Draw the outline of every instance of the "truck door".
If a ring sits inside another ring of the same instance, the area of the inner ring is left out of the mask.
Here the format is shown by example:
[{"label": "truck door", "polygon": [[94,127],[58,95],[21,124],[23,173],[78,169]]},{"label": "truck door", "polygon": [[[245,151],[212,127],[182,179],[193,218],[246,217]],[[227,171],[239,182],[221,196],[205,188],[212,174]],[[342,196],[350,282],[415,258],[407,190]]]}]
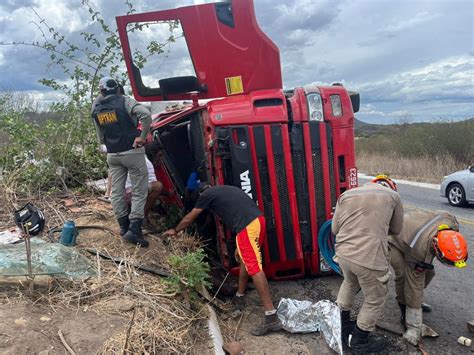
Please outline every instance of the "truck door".
[{"label": "truck door", "polygon": [[[140,101],[185,100],[190,98],[190,93],[197,93],[199,99],[208,99],[248,93],[255,90],[266,89],[280,89],[282,85],[279,51],[272,41],[260,30],[256,21],[252,0],[233,0],[235,1],[191,6],[168,10],[122,16],[116,18],[122,48],[134,95]],[[144,56],[151,54],[162,54],[165,59],[174,55],[177,50],[184,51],[174,46],[178,38],[184,39],[191,63],[191,68],[184,77],[160,73],[161,61],[143,63]],[[132,36],[148,42],[144,47],[149,53],[138,52],[128,38]],[[171,35],[161,42],[154,38],[153,28],[158,28],[157,35],[169,28]],[[144,75],[145,65],[152,65],[151,69]]]}]

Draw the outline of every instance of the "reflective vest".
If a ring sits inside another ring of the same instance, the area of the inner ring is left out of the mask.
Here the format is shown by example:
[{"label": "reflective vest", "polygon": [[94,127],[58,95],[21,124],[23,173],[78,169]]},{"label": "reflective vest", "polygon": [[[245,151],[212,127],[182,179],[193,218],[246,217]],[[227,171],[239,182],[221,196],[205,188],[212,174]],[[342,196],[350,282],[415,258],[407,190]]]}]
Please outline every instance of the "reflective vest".
[{"label": "reflective vest", "polygon": [[125,105],[125,97],[118,95],[110,95],[98,103],[94,109],[93,116],[99,126],[100,126],[104,133],[105,144],[107,148],[107,153],[115,153],[127,151],[133,149],[133,143],[136,137],[140,136],[140,132],[137,128],[134,122],[127,112]]}]

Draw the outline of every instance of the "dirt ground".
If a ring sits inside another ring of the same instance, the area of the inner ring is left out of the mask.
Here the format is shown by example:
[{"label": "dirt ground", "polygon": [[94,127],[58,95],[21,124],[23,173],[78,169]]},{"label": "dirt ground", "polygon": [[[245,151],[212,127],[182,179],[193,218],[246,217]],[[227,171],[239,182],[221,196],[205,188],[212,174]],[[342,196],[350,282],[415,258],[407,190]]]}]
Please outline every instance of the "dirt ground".
[{"label": "dirt ground", "polygon": [[[221,321],[221,329],[226,340],[239,340],[247,354],[309,354],[313,355],[326,354],[336,354],[328,346],[323,336],[320,332],[308,334],[291,334],[282,330],[263,337],[255,337],[250,334],[250,330],[262,320],[263,314],[257,292],[253,290],[246,294],[246,308],[237,330],[237,325],[240,319],[239,314],[234,318],[229,318]],[[284,297],[300,300],[309,300],[315,302],[325,299],[335,301],[341,278],[337,276],[328,276],[317,278],[309,278],[300,280],[279,282],[270,282],[273,301],[278,305],[278,300]],[[388,346],[384,354],[406,354],[411,352],[415,354],[419,352],[406,346],[400,338],[388,332],[378,331],[387,338]],[[361,306],[361,297],[357,297],[356,310]],[[392,322],[390,322],[390,327],[397,327]],[[345,353],[350,353],[346,348]]]},{"label": "dirt ground", "polygon": [[60,330],[66,342],[78,354],[92,354],[98,352],[107,339],[124,329],[128,321],[121,316],[80,310],[75,312],[67,309],[54,309],[48,306],[40,304],[28,304],[12,306],[5,305],[0,308],[0,351],[4,355],[29,354],[37,353],[42,355],[53,354],[64,354],[66,350],[58,335]]},{"label": "dirt ground", "polygon": [[[256,290],[249,290],[246,295],[246,307],[242,314],[236,312],[235,316],[224,319],[227,316],[221,317],[220,323],[224,338],[228,341],[235,340],[239,341],[242,345],[246,354],[335,354],[327,345],[321,333],[305,334],[291,334],[284,331],[281,331],[261,337],[256,337],[251,334],[251,329],[263,321],[263,311]],[[272,296],[276,306],[278,301],[281,297],[300,299],[311,299],[302,293],[303,289],[299,288],[295,294],[292,290],[295,282],[275,282],[271,283]],[[319,300],[325,298],[331,293],[324,287],[318,287],[313,293],[317,292],[320,296]],[[273,286],[278,284],[278,288]]]},{"label": "dirt ground", "polygon": [[[250,330],[262,320],[263,314],[256,290],[247,291],[246,299],[247,305],[241,321],[238,314],[234,317],[221,316],[220,324],[224,337],[227,341],[238,340],[244,348],[246,354],[335,354],[327,345],[321,333],[303,334],[291,334],[284,331],[273,333],[263,337],[255,337],[250,334]],[[335,301],[342,278],[336,275],[281,282],[270,282],[270,286],[274,303],[278,305],[278,300],[284,297],[302,300],[309,300],[315,302],[324,299]],[[458,324],[458,328],[453,328],[446,333],[442,331],[439,338],[424,338],[423,343],[424,354],[472,354],[474,350],[470,347],[465,347],[452,340],[451,334],[462,334],[469,335],[461,319],[454,319],[449,322]],[[396,332],[402,332],[400,321],[400,313],[395,298],[395,293],[392,280],[391,279],[389,293],[382,317],[377,324]],[[388,345],[386,350],[381,354],[423,354],[420,350],[408,344],[399,336],[379,328],[376,332],[385,337]],[[441,312],[435,307],[434,312],[423,315],[428,325],[433,325],[431,319],[438,317]],[[354,319],[362,303],[362,296],[358,295],[356,299],[355,310],[352,315]],[[344,354],[350,354],[349,350],[345,349]],[[439,330],[436,326],[435,330]]]},{"label": "dirt ground", "polygon": [[[158,268],[168,269],[167,256],[195,248],[195,239],[191,237],[165,243],[155,232],[146,235],[151,247],[138,249],[121,241],[117,234],[92,229],[81,231],[75,248],[82,251],[101,271],[99,277],[81,282],[69,283],[59,282],[49,289],[39,288],[31,298],[23,287],[0,286],[0,354],[66,354],[65,341],[77,354],[110,353],[122,353],[128,329],[130,329],[128,353],[169,353],[212,354],[212,343],[208,337],[207,318],[203,302],[189,304],[178,294],[169,294],[161,278],[135,269],[124,264],[118,265],[84,252],[85,248],[94,248],[136,263]],[[249,331],[263,319],[263,313],[256,290],[248,290],[246,298],[247,306],[242,314],[234,313],[228,299],[215,301],[223,310],[216,309],[224,341],[239,340],[247,354],[333,354],[321,333],[303,334],[292,334],[282,331],[262,337],[253,337]],[[76,225],[103,225],[118,233],[118,228],[112,214],[110,205],[92,198],[80,198],[76,201],[69,198],[58,201],[49,200],[43,207],[49,217],[49,227],[61,225],[61,218],[75,219]],[[282,282],[271,282],[270,286],[275,306],[282,297],[315,302],[324,299],[335,300],[341,281],[340,276],[330,276]],[[471,348],[462,347],[444,333],[439,339],[425,339],[425,348],[431,354],[472,354]],[[380,324],[400,332],[399,313],[392,286]],[[418,350],[406,344],[400,337],[389,332],[378,330],[387,338],[388,346],[386,354],[420,354]],[[0,225],[8,227],[10,217],[0,214]],[[425,317],[429,321],[438,314],[434,313]],[[133,327],[128,327],[136,311]],[[59,338],[58,331],[62,333],[64,342]],[[356,304],[360,307],[361,299],[360,295]],[[452,333],[458,334],[459,328]]]},{"label": "dirt ground", "polygon": [[[196,240],[191,236],[183,235],[172,241],[164,242],[157,233],[147,233],[146,237],[150,242],[150,248],[138,248],[122,241],[118,234],[118,228],[109,204],[90,197],[82,197],[42,200],[36,204],[45,212],[49,225],[46,229],[61,225],[63,219],[73,219],[77,226],[98,225],[111,229],[113,233],[97,229],[80,229],[75,249],[88,257],[97,270],[97,276],[84,280],[73,280],[59,279],[36,286],[33,295],[29,295],[26,288],[19,284],[12,284],[12,277],[0,279],[0,354],[66,354],[65,342],[76,354],[100,354],[121,353],[127,348],[126,353],[210,353],[211,345],[207,329],[207,314],[204,302],[198,299],[190,301],[168,287],[164,278],[136,269],[133,265],[145,265],[156,269],[169,270],[167,259],[170,254],[180,255],[196,248]],[[89,247],[113,256],[122,258],[124,262],[118,264],[86,252]],[[8,216],[1,215],[0,221],[1,227],[9,227],[11,223]],[[51,236],[57,240],[60,233],[56,233]],[[64,342],[60,339],[59,330],[63,336]],[[44,234],[43,239],[48,240]]]}]

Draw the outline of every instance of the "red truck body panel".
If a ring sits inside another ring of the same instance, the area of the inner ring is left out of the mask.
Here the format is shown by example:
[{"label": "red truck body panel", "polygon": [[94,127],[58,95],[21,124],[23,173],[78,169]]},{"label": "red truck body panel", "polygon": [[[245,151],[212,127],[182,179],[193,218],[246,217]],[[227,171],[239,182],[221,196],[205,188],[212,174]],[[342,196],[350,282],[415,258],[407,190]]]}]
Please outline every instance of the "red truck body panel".
[{"label": "red truck body panel", "polygon": [[[243,93],[248,93],[256,90],[269,89],[282,89],[282,84],[279,51],[272,41],[262,32],[256,21],[252,0],[232,1],[231,24],[219,18],[217,8],[225,10],[230,4],[226,3],[208,4],[184,7],[168,10],[122,16],[116,18],[120,39],[129,74],[134,72],[131,52],[127,32],[127,25],[132,23],[179,20],[181,24],[197,78],[201,84],[207,86],[207,91],[198,94],[200,99],[224,97],[229,95],[226,85],[226,78],[241,77]],[[140,101],[155,101],[164,100],[162,95],[141,96],[135,75],[130,75],[130,80],[136,99]],[[168,95],[168,100],[184,100],[189,99],[189,94]]]}]

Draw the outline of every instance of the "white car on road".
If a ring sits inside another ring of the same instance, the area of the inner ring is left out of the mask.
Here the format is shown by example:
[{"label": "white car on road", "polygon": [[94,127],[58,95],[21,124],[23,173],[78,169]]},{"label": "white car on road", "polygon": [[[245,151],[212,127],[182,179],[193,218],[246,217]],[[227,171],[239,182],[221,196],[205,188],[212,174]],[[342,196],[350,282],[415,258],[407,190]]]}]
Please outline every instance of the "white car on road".
[{"label": "white car on road", "polygon": [[474,164],[467,169],[460,171],[454,173],[444,177],[442,182],[440,186],[440,193],[442,197],[446,197],[451,205],[456,207],[465,205],[468,203],[474,203]]}]

